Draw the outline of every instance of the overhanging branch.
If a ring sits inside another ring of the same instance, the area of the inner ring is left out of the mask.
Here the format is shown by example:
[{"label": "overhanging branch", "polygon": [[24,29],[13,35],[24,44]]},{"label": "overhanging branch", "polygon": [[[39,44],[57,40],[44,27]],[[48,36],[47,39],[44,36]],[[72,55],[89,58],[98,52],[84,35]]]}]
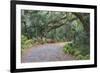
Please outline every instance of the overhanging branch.
[{"label": "overhanging branch", "polygon": [[63,23],[62,23],[59,25],[55,25],[48,29],[47,32],[50,32],[51,30],[59,28],[61,26],[66,25],[71,23],[78,18],[74,18],[70,20],[67,24]]}]

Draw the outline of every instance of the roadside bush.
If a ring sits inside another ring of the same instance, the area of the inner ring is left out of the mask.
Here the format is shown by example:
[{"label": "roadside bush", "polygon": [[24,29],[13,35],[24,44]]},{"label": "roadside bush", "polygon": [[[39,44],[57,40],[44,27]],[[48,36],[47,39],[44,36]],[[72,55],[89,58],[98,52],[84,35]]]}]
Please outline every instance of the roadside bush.
[{"label": "roadside bush", "polygon": [[76,56],[76,59],[80,60],[85,58],[84,57],[84,56],[80,54]]},{"label": "roadside bush", "polygon": [[31,39],[27,39],[27,36],[26,38],[23,34],[21,37],[21,48],[24,49],[31,47],[34,43],[35,42]]},{"label": "roadside bush", "polygon": [[64,52],[69,54],[70,53],[72,52],[72,47],[70,45],[66,44],[64,47]]},{"label": "roadside bush", "polygon": [[69,54],[71,54],[73,56],[78,60],[86,60],[90,58],[89,53],[83,53],[86,52],[86,50],[84,51],[80,48],[82,47],[77,47],[76,49],[76,47],[72,45],[72,43],[68,44],[66,44],[63,49],[64,53]]}]

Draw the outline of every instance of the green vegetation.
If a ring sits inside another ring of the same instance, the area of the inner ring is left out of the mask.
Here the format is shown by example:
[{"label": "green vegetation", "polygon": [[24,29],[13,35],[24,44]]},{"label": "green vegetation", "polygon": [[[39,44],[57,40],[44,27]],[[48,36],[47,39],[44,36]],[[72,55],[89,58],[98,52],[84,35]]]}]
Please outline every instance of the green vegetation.
[{"label": "green vegetation", "polygon": [[21,37],[21,44],[22,44],[21,48],[23,49],[28,48],[32,46],[34,42],[32,39],[27,39],[27,36],[26,38],[23,34]]},{"label": "green vegetation", "polygon": [[86,60],[90,58],[89,55],[89,50],[87,53],[87,49],[90,49],[88,48],[84,48],[82,47],[76,48],[76,46],[72,46],[72,44],[66,44],[64,47],[64,52],[67,54],[69,54],[73,55],[76,59],[81,60]]},{"label": "green vegetation", "polygon": [[64,52],[68,54],[70,54],[76,57],[76,59],[89,59],[90,53],[90,20],[89,22],[90,18],[90,14],[88,13],[68,12],[52,11],[45,11],[29,10],[21,10],[21,46],[22,50],[25,49],[29,48],[35,45],[49,43],[64,42],[68,42],[72,41],[72,43],[68,44],[67,43],[64,47]]}]

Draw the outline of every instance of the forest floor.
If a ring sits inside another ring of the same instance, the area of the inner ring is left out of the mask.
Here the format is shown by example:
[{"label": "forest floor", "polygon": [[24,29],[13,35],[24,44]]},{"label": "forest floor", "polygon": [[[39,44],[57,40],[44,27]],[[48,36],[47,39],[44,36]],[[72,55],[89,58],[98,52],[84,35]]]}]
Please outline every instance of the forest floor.
[{"label": "forest floor", "polygon": [[41,62],[56,61],[62,61],[75,60],[75,58],[73,56],[66,54],[63,52],[63,48],[66,43],[67,42],[63,42],[61,43],[50,43],[38,45],[35,46],[25,50],[24,51],[21,56],[21,61],[22,63],[33,62]]}]

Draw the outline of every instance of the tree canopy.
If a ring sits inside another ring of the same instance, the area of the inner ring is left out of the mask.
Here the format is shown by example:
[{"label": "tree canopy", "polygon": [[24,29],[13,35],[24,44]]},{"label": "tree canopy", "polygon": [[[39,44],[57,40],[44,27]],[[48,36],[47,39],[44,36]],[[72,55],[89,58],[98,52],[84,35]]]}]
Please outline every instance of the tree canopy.
[{"label": "tree canopy", "polygon": [[42,11],[36,10],[21,10],[21,29],[22,39],[23,41],[23,36],[27,38],[28,39],[36,40],[41,39],[41,40],[45,38],[46,39],[51,39],[57,41],[73,41],[73,43],[74,47],[83,46],[85,48],[89,48],[85,50],[88,51],[89,54],[90,37],[90,14],[88,13],[71,12],[67,12],[63,11],[65,12],[55,11],[46,11],[40,10]]},{"label": "tree canopy", "polygon": [[[21,12],[22,14],[21,19],[22,17],[22,22],[21,20],[22,26],[21,24],[22,30],[22,34],[28,37],[29,38],[37,38],[41,37],[39,38],[47,37],[45,38],[49,37],[50,38],[54,36],[56,39],[56,37],[59,38],[61,37],[59,36],[63,36],[63,38],[68,38],[68,36],[73,37],[72,36],[77,31],[83,31],[83,30],[87,32],[88,34],[89,30],[89,14],[87,13],[79,13],[67,12],[51,11],[40,11],[26,10],[22,10]],[[69,33],[71,33],[71,36],[68,34]],[[56,35],[55,33],[56,31]],[[60,35],[59,34],[60,32]]]}]

